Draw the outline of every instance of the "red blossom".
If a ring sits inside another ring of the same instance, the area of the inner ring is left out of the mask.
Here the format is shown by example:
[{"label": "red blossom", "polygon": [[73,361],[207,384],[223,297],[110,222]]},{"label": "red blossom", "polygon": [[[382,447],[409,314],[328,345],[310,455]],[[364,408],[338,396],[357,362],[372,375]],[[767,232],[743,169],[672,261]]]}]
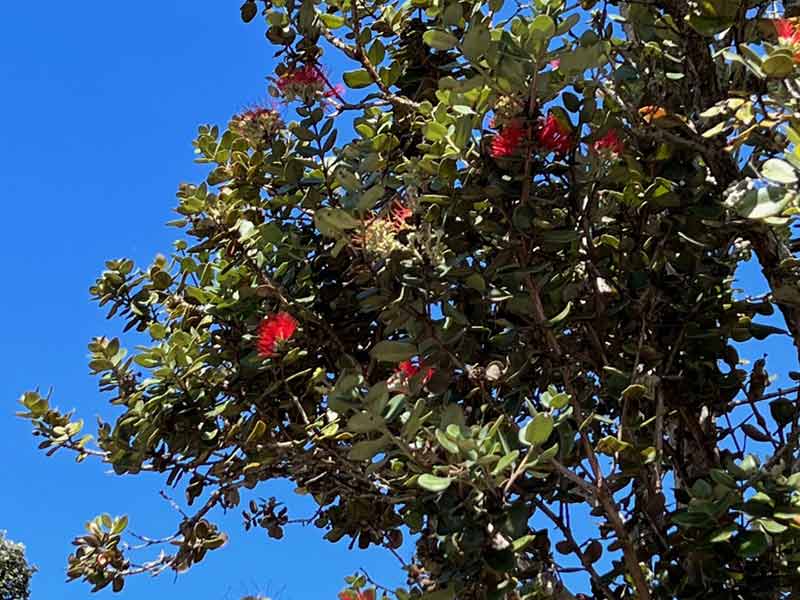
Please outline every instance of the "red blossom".
[{"label": "red blossom", "polygon": [[279,343],[290,339],[294,334],[298,325],[296,319],[286,312],[280,312],[263,319],[259,327],[258,336],[258,351],[261,356],[267,358],[273,356]]},{"label": "red blossom", "polygon": [[490,153],[492,157],[497,158],[512,156],[523,141],[527,134],[526,129],[515,123],[510,123],[505,126],[496,134],[492,140]]},{"label": "red blossom", "polygon": [[302,97],[311,94],[321,94],[327,98],[335,96],[341,97],[341,87],[331,85],[325,74],[319,66],[310,63],[289,71],[280,76],[275,85],[286,99],[293,99],[298,96]]},{"label": "red blossom", "polygon": [[375,600],[375,588],[363,591],[346,590],[338,594],[339,600]]},{"label": "red blossom", "polygon": [[788,19],[776,19],[774,23],[776,30],[778,39],[780,42],[792,45],[796,45],[800,44],[800,29]]},{"label": "red blossom", "polygon": [[551,112],[545,119],[540,121],[540,127],[538,131],[537,138],[540,145],[546,149],[560,155],[566,154],[571,147],[572,143],[570,133]]},{"label": "red blossom", "polygon": [[548,65],[552,68],[551,69],[555,70],[559,69],[560,65],[560,59],[556,59],[549,61]]},{"label": "red blossom", "polygon": [[[398,364],[396,372],[403,375],[405,378],[410,379],[418,374],[422,368],[419,364],[410,360],[406,360]],[[421,383],[425,384],[432,378],[435,372],[435,368],[427,367]]]},{"label": "red blossom", "polygon": [[288,72],[282,75],[277,82],[277,87],[282,91],[293,85],[310,86],[315,86],[324,85],[324,80],[322,72],[316,65],[311,64],[307,64],[302,67]]},{"label": "red blossom", "polygon": [[393,204],[391,211],[391,220],[394,226],[397,231],[408,228],[406,221],[413,215],[413,211],[408,207],[396,200]]},{"label": "red blossom", "polygon": [[276,110],[262,106],[254,105],[235,117],[241,120],[252,121],[264,118],[280,118]]},{"label": "red blossom", "polygon": [[617,156],[623,153],[625,149],[624,143],[620,138],[616,130],[611,129],[605,135],[594,142],[591,147],[594,152],[600,154],[608,152],[609,153]]}]

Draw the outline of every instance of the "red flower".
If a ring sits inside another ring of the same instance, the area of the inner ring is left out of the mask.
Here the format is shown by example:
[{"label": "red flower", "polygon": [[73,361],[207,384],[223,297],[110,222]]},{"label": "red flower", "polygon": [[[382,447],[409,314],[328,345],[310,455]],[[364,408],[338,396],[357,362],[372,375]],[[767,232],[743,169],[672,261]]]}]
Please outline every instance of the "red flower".
[{"label": "red flower", "polygon": [[[409,359],[398,364],[396,372],[402,374],[407,379],[411,379],[419,373],[422,367],[417,363],[413,362]],[[425,384],[432,378],[436,370],[428,366],[426,370],[421,383]]]},{"label": "red flower", "polygon": [[625,147],[616,130],[611,129],[605,135],[594,142],[591,147],[593,151],[599,154],[607,152],[616,156],[624,153]]},{"label": "red flower", "polygon": [[800,44],[800,29],[788,19],[779,19],[774,21],[778,39],[780,42],[792,45],[796,45]]},{"label": "red flower", "polygon": [[548,65],[552,68],[551,69],[555,70],[559,69],[560,65],[560,59],[556,59],[549,61]]},{"label": "red flower", "polygon": [[298,97],[305,98],[311,95],[321,94],[328,99],[333,96],[341,97],[341,90],[331,85],[323,71],[317,65],[309,63],[299,68],[290,71],[280,76],[276,84],[280,92],[288,101]]},{"label": "red flower", "polygon": [[560,155],[566,154],[569,150],[572,144],[569,132],[551,112],[547,118],[541,121],[537,136],[539,144],[546,149]]},{"label": "red flower", "polygon": [[408,207],[398,201],[395,201],[392,206],[391,213],[391,220],[394,226],[397,231],[408,228],[406,221],[413,215],[413,211]]},{"label": "red flower", "polygon": [[492,157],[497,158],[512,156],[523,141],[527,134],[526,129],[514,123],[510,123],[505,126],[496,134],[492,140],[490,153]]},{"label": "red flower", "polygon": [[258,336],[258,351],[261,356],[267,358],[273,356],[277,348],[278,343],[290,339],[294,334],[298,325],[297,321],[289,314],[285,312],[281,312],[264,318],[259,327]]},{"label": "red flower", "polygon": [[307,64],[302,67],[288,72],[282,75],[277,82],[277,86],[282,92],[292,85],[313,86],[320,86],[324,85],[324,79],[321,70],[315,65],[311,64]]}]

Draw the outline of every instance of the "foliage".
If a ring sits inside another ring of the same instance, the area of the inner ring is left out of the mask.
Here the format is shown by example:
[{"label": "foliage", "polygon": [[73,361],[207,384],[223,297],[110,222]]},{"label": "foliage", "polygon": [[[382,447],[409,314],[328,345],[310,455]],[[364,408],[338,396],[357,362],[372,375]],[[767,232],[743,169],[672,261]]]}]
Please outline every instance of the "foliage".
[{"label": "foliage", "polygon": [[[792,236],[800,166],[800,83],[795,22],[774,26],[771,0],[533,1],[527,4],[490,0],[246,0],[241,18],[265,24],[279,63],[269,88],[298,119],[287,123],[278,111],[258,106],[233,118],[226,129],[203,125],[195,142],[198,162],[210,166],[206,181],[179,187],[175,225],[183,234],[172,252],[139,269],[129,259],[110,260],[91,293],[143,343],[128,355],[115,337],[92,340],[90,368],[121,413],[113,423],[100,423],[95,447],[81,424],[33,391],[21,400],[44,447],[102,459],[119,475],[157,472],[193,506],[169,540],[178,550],[139,564],[126,559],[122,521],[98,517],[70,557],[69,576],[103,588],[139,571],[185,570],[226,541],[211,521],[212,509],[245,506],[245,525],[279,538],[292,518],[277,499],[259,500],[260,483],[288,478],[319,507],[310,520],[331,541],[398,550],[406,536],[415,544],[406,588],[392,592],[400,600],[470,598],[635,598],[776,599],[800,594],[800,501],[798,388],[770,393],[766,362],[740,360],[735,344],[787,334],[800,349],[799,243]],[[761,266],[769,291],[755,298],[735,290],[736,268],[753,258]],[[325,67],[334,53],[349,64],[338,87]],[[568,574],[578,569],[590,582],[579,591]],[[777,308],[787,331],[765,321]],[[349,598],[367,583],[353,579]]]},{"label": "foliage", "polygon": [[29,583],[35,571],[27,562],[25,558],[25,549],[23,545],[15,543],[5,538],[5,534],[0,531],[0,600],[27,600],[30,594]]}]

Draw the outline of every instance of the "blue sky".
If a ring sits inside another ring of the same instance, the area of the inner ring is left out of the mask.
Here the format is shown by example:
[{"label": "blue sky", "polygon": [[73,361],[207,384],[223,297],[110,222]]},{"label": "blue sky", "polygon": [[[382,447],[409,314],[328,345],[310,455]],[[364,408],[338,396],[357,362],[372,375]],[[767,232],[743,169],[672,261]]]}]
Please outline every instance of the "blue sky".
[{"label": "blue sky", "polygon": [[[20,393],[35,386],[54,387],[54,402],[63,408],[75,408],[91,425],[94,415],[111,416],[86,368],[86,344],[94,335],[116,335],[120,329],[89,301],[88,288],[108,258],[129,256],[146,265],[158,251],[168,252],[177,232],[164,225],[171,217],[177,183],[202,177],[203,170],[193,164],[191,141],[200,122],[225,123],[231,114],[266,96],[264,76],[272,70],[272,56],[261,26],[240,23],[237,2],[213,0],[142,0],[133,3],[95,2],[0,3],[0,80],[4,85],[0,108],[4,118],[0,148],[0,196],[6,209],[5,259],[0,285],[0,308],[5,319],[0,356],[5,371],[0,388],[0,454],[0,528],[27,545],[30,559],[41,569],[33,582],[33,599],[77,600],[91,597],[86,585],[64,583],[64,568],[72,537],[81,533],[83,522],[99,513],[130,514],[132,531],[153,536],[170,534],[177,517],[157,493],[163,482],[155,476],[120,478],[108,475],[100,464],[75,465],[68,455],[47,458],[37,449],[27,424],[12,417]],[[291,528],[279,543],[258,532],[243,534],[238,513],[221,519],[232,539],[227,549],[216,553],[186,575],[130,579],[121,598],[182,597],[200,600],[235,600],[247,593],[270,592],[281,600],[335,597],[344,576],[362,567],[388,586],[403,582],[394,558],[381,552],[347,552],[345,543],[334,545],[322,541],[319,530]],[[770,343],[770,370],[783,372],[797,365],[789,343]],[[309,516],[311,507],[284,485],[259,492],[288,500],[293,517]],[[765,291],[758,278],[750,272],[741,284],[754,292]]]},{"label": "blue sky", "polygon": [[[121,478],[108,475],[100,464],[76,465],[68,455],[46,458],[37,448],[27,423],[13,417],[20,393],[35,386],[54,387],[54,403],[63,408],[76,408],[90,427],[96,414],[113,415],[98,393],[95,380],[88,374],[86,345],[92,336],[119,333],[118,323],[105,321],[103,312],[89,300],[88,289],[108,258],[129,256],[146,265],[158,251],[168,253],[178,232],[168,227],[178,182],[202,178],[203,169],[193,164],[192,142],[198,123],[225,123],[231,114],[267,96],[264,76],[272,71],[272,54],[259,24],[244,25],[239,19],[237,2],[213,0],[142,0],[131,3],[89,1],[85,2],[0,3],[0,114],[4,115],[0,139],[0,201],[5,208],[5,260],[0,285],[0,307],[5,318],[0,356],[4,369],[0,393],[0,525],[11,538],[27,544],[29,557],[40,569],[33,582],[33,600],[78,600],[92,597],[86,585],[63,583],[71,537],[82,532],[84,522],[98,513],[130,514],[132,531],[157,536],[170,533],[177,520],[171,508],[157,495],[163,481],[154,476]],[[348,552],[345,543],[334,545],[321,540],[320,530],[292,527],[281,542],[269,540],[263,532],[241,533],[239,512],[222,519],[232,537],[228,548],[214,554],[186,575],[130,579],[121,598],[172,597],[202,600],[236,600],[246,593],[269,590],[281,600],[334,598],[343,585],[342,577],[363,566],[378,580],[394,585],[403,581],[395,559],[381,552]],[[312,509],[287,486],[259,492],[288,499],[296,517],[310,516]]]}]

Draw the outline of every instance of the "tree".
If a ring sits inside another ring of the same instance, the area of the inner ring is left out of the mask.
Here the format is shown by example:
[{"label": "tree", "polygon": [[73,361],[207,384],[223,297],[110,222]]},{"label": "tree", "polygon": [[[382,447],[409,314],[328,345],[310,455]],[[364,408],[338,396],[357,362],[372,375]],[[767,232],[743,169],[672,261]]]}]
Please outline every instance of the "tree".
[{"label": "tree", "polygon": [[[771,0],[532,1],[422,0],[392,3],[369,0],[245,1],[242,19],[264,23],[279,64],[268,88],[298,120],[286,123],[280,111],[259,106],[233,117],[226,129],[202,125],[195,143],[199,163],[210,165],[207,180],[179,188],[175,226],[183,232],[172,253],[138,270],[130,259],[109,260],[91,294],[144,343],[128,356],[116,337],[92,340],[90,368],[121,412],[114,423],[100,423],[96,443],[81,435],[82,424],[34,391],[23,395],[25,414],[49,451],[65,449],[109,463],[117,474],[161,473],[193,506],[169,540],[178,550],[149,561],[131,562],[122,539],[127,520],[101,516],[90,524],[69,561],[68,577],[119,590],[130,573],[187,569],[226,541],[211,519],[213,509],[244,506],[245,525],[280,539],[291,515],[277,499],[258,501],[258,486],[269,479],[289,478],[319,506],[311,521],[331,541],[397,550],[406,536],[414,543],[407,588],[393,592],[399,598],[778,599],[800,594],[799,387],[773,391],[765,360],[741,361],[737,344],[752,339],[747,356],[760,357],[769,338],[787,335],[800,350],[799,242],[792,237],[800,162],[800,33],[794,20],[777,20]],[[734,286],[738,266],[757,260],[768,292],[743,295]],[[365,576],[353,576],[343,599],[375,596]],[[335,55],[349,63],[340,88],[326,69]],[[777,309],[786,330],[764,321]]]},{"label": "tree", "polygon": [[35,570],[29,566],[25,558],[25,550],[24,546],[7,539],[4,532],[0,532],[0,600],[28,600],[30,594],[29,585]]}]

